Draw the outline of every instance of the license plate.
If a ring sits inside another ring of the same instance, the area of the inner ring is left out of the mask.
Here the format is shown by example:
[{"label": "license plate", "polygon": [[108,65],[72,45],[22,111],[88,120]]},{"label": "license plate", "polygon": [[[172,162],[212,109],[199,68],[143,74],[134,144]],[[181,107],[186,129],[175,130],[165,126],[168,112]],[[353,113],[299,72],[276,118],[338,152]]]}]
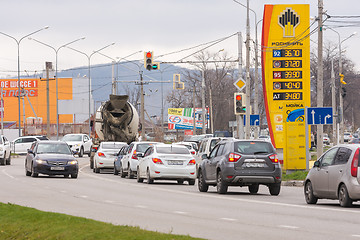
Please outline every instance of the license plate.
[{"label": "license plate", "polygon": [[63,167],[52,167],[49,169],[56,171],[60,171],[66,169]]},{"label": "license plate", "polygon": [[263,163],[245,163],[245,167],[254,168],[264,168],[265,166],[265,164]]},{"label": "license plate", "polygon": [[168,163],[168,165],[183,165],[183,161],[171,160],[169,160]]}]

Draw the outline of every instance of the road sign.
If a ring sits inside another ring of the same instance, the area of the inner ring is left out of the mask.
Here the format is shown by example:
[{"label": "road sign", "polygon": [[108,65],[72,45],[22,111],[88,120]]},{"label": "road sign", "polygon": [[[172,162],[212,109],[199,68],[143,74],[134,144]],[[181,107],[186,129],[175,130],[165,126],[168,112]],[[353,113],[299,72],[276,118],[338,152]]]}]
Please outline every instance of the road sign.
[{"label": "road sign", "polygon": [[238,80],[234,82],[234,84],[238,89],[239,91],[243,91],[242,90],[245,86],[246,85],[243,79],[241,78],[238,79]]},{"label": "road sign", "polygon": [[[260,124],[260,120],[259,122],[260,118],[259,115],[250,115],[250,126],[259,126]],[[246,124],[246,115],[244,115],[244,127]]]},{"label": "road sign", "polygon": [[316,107],[312,108],[307,108],[307,123],[308,125],[325,124],[333,124],[333,112],[331,107]]}]

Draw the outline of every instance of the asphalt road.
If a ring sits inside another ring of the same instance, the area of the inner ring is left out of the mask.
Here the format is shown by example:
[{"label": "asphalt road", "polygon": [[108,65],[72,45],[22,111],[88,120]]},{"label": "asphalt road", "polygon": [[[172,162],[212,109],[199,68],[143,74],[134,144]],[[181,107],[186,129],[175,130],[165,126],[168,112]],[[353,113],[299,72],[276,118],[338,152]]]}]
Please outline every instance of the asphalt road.
[{"label": "asphalt road", "polygon": [[302,187],[282,187],[280,196],[271,196],[267,188],[261,186],[258,194],[254,195],[249,194],[247,188],[230,187],[227,195],[218,195],[214,187],[210,187],[208,193],[199,193],[197,186],[179,185],[170,181],[156,181],[151,185],[137,183],[135,179],[123,179],[109,171],[98,174],[93,173],[88,166],[88,157],[79,158],[81,168],[78,179],[64,178],[60,176],[50,177],[44,175],[34,178],[25,176],[24,163],[24,156],[12,159],[12,166],[0,166],[0,201],[5,203],[9,202],[42,210],[62,213],[89,218],[120,225],[127,225],[138,226],[144,229],[169,233],[182,234],[209,239],[302,239],[337,239],[360,239],[360,205],[345,209],[339,206],[338,201],[322,200],[316,205],[307,205],[304,199]]}]

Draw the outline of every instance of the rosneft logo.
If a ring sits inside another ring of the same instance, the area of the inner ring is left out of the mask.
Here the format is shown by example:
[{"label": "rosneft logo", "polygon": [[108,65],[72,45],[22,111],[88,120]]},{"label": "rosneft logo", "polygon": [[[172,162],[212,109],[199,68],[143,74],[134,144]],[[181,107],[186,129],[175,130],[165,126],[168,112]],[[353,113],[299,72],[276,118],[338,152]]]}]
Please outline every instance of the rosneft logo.
[{"label": "rosneft logo", "polygon": [[287,8],[280,14],[278,23],[283,29],[283,37],[295,37],[295,29],[298,25],[300,21],[300,18],[295,11],[294,12],[291,8]]}]

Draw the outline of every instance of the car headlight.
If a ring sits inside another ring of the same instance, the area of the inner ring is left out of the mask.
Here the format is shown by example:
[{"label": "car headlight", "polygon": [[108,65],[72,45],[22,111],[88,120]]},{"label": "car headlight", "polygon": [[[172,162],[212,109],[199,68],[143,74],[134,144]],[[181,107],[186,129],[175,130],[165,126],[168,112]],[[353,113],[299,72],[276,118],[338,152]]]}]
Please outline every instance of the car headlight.
[{"label": "car headlight", "polygon": [[71,160],[73,161],[68,161],[68,165],[76,165],[78,163],[77,160]]},{"label": "car headlight", "polygon": [[47,164],[47,161],[39,159],[37,159],[36,162],[38,164]]},{"label": "car headlight", "polygon": [[76,144],[73,146],[78,147],[82,146],[80,145],[82,144]]},{"label": "car headlight", "polygon": [[0,151],[3,151],[3,147],[0,147]]}]

